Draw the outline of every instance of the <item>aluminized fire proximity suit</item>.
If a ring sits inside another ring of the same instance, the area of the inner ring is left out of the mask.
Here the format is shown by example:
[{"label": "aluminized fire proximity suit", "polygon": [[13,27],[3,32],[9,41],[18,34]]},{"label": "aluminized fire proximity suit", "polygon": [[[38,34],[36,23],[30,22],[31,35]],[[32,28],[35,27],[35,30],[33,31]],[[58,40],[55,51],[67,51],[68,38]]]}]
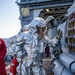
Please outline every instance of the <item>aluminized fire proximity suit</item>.
[{"label": "aluminized fire proximity suit", "polygon": [[[38,24],[40,25],[37,25],[38,35],[38,49],[39,47],[38,52],[38,58],[39,62],[42,62],[42,58],[44,53],[45,53],[45,49],[47,45],[51,48],[52,48],[51,51],[51,56],[54,57],[55,54],[52,53],[56,51],[55,48],[57,44],[58,44],[60,39],[59,35],[57,35],[52,39],[50,39],[47,35],[46,37],[46,33],[47,29],[46,24],[41,24],[43,25]],[[53,55],[54,56],[52,56],[52,55]]]},{"label": "aluminized fire proximity suit", "polygon": [[[42,66],[40,66],[40,64],[38,63],[37,56],[38,55],[38,39],[37,39],[38,36],[37,35],[36,31],[37,31],[36,27],[38,24],[42,24],[43,20],[42,18],[35,18],[29,25],[30,28],[27,30],[24,29],[25,31],[21,35],[18,36],[18,44],[20,44],[20,45],[23,44],[24,50],[26,51],[27,54],[26,56],[22,56],[23,61],[22,61],[22,68],[21,68],[22,69],[22,74],[21,75],[45,75],[45,72],[44,69],[42,68]],[[17,72],[18,72],[18,67],[17,67]],[[27,29],[26,27],[25,28]],[[20,74],[19,75],[20,75]]]},{"label": "aluminized fire proximity suit", "polygon": [[[53,16],[48,16],[46,20],[47,30],[47,34],[51,41],[48,42],[50,42],[49,46],[50,50],[51,58],[55,58],[57,54],[60,54],[61,52],[60,40],[62,36],[62,32],[61,31],[57,31],[57,34],[56,31],[55,32],[56,34],[56,36],[52,39],[51,40],[52,33],[51,35],[51,30],[54,30],[55,29],[56,30],[56,28],[52,29],[50,29],[54,27],[55,26],[51,24],[55,24],[50,22],[53,22],[54,18]],[[59,33],[58,34],[58,32],[59,32]],[[53,33],[53,35],[54,35],[54,34]]]},{"label": "aluminized fire proximity suit", "polygon": [[[61,36],[57,35],[52,39],[48,41],[50,42],[48,42],[49,44],[48,45],[50,48],[50,52],[52,60],[53,59],[57,58],[57,56],[61,53],[61,49],[58,47],[60,39],[61,39]],[[60,33],[60,35],[61,35],[61,34]]]}]

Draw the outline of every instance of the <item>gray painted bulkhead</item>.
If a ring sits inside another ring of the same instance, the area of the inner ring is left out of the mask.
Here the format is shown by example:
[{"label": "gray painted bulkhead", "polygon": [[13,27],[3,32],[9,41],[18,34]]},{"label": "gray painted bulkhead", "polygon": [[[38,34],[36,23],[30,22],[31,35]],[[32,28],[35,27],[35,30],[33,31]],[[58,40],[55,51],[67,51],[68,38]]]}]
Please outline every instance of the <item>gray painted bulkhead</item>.
[{"label": "gray painted bulkhead", "polygon": [[[20,0],[22,1],[17,0],[16,2],[20,7],[19,6],[20,12],[20,14],[21,26],[22,27],[25,25],[30,23],[34,17],[33,16],[34,11],[35,9],[39,9],[52,8],[60,7],[65,6],[71,6],[73,4],[73,0],[65,0],[67,1],[61,0]],[[23,7],[28,7],[30,10],[30,16],[26,17],[23,17],[21,14],[21,8]]]}]

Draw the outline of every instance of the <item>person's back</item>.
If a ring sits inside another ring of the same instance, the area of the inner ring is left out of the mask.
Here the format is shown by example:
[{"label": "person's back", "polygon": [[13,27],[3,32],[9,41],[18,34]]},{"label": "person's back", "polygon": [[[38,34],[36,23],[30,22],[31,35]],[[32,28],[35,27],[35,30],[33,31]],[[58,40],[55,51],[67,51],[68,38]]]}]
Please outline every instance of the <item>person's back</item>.
[{"label": "person's back", "polygon": [[3,39],[0,38],[0,75],[8,75],[6,74],[5,63],[4,58],[6,54],[7,50],[6,49],[5,41],[4,43]]}]

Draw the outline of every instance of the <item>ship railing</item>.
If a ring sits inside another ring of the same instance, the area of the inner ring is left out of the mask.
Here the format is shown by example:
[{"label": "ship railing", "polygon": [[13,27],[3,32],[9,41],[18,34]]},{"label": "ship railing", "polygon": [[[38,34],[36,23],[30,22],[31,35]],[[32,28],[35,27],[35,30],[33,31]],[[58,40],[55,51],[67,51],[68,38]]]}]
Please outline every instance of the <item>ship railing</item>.
[{"label": "ship railing", "polygon": [[67,1],[68,2],[72,1],[73,2],[75,0],[16,0],[17,3],[22,2],[41,2],[46,1],[57,2],[57,1],[62,2]]}]

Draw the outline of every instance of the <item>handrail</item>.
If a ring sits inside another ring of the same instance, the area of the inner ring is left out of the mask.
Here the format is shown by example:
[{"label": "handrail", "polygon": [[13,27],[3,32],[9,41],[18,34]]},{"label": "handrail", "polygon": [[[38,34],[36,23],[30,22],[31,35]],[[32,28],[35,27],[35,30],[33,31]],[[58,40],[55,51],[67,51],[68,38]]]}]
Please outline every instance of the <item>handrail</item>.
[{"label": "handrail", "polygon": [[[32,1],[37,2],[41,2],[46,1],[50,1],[50,0],[40,0],[42,1],[38,0],[16,0],[17,4],[19,2],[34,2]],[[50,2],[55,2],[59,1],[63,2],[64,1],[69,1],[67,2],[72,1],[74,0],[56,0],[58,1],[54,0],[51,0],[52,1]]]}]

